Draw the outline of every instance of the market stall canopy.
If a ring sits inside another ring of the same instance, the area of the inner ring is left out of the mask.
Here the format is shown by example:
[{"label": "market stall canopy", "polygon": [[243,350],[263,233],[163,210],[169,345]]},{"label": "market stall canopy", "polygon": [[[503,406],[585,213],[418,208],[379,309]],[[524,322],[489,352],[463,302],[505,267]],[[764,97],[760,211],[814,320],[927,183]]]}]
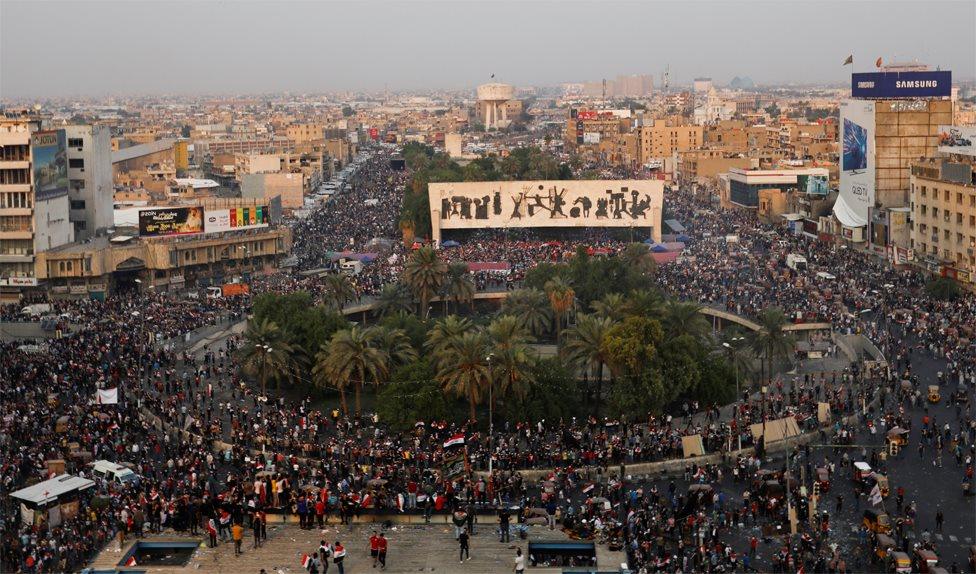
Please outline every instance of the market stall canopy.
[{"label": "market stall canopy", "polygon": [[456,241],[452,240],[442,241],[441,246],[443,248],[453,248],[458,247],[461,245]]},{"label": "market stall canopy", "polygon": [[794,416],[784,418],[750,425],[750,430],[754,439],[758,439],[760,436],[764,437],[766,445],[790,437],[797,436],[801,433]]},{"label": "market stall canopy", "polygon": [[686,228],[675,219],[669,219],[665,220],[665,224],[673,231],[676,233],[682,233],[686,231]]}]

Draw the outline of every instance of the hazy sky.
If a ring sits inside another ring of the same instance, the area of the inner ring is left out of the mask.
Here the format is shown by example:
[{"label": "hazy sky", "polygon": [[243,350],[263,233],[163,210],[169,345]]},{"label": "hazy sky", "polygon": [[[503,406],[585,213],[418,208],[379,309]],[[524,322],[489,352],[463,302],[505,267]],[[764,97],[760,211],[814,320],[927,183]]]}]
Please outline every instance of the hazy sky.
[{"label": "hazy sky", "polygon": [[306,92],[357,89],[457,88],[476,85],[490,78],[519,85],[549,85],[567,81],[597,80],[623,73],[651,73],[657,82],[664,67],[670,64],[672,81],[686,82],[696,76],[711,76],[720,84],[739,74],[761,82],[846,82],[852,68],[840,65],[853,52],[857,72],[873,69],[875,58],[921,61],[953,71],[957,79],[976,77],[976,1],[940,1],[695,1],[600,2],[398,1],[363,0],[359,2],[202,0],[189,2],[161,0],[92,1],[0,0],[0,97],[121,94]]}]

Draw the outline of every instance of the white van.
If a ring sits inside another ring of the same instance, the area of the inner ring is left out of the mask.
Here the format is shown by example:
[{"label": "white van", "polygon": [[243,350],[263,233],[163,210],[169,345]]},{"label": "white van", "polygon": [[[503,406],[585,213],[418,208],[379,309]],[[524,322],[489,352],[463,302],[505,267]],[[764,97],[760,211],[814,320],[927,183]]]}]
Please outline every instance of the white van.
[{"label": "white van", "polygon": [[91,464],[93,474],[98,477],[120,486],[125,486],[131,484],[137,486],[140,480],[138,475],[130,469],[122,465],[106,460],[99,460],[92,463]]},{"label": "white van", "polygon": [[355,276],[359,274],[362,270],[362,263],[357,260],[347,260],[340,263],[340,269],[342,273],[348,276]]},{"label": "white van", "polygon": [[787,254],[786,262],[787,266],[791,269],[798,272],[805,271],[807,267],[807,260],[803,256],[796,254]]}]

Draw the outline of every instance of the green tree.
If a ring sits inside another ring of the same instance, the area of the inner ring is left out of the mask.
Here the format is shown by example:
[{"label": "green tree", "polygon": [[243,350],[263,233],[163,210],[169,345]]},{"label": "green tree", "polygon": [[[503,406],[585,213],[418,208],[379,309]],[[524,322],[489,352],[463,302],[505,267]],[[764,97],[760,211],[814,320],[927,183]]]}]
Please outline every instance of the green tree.
[{"label": "green tree", "polygon": [[412,309],[412,303],[410,290],[404,284],[397,282],[384,285],[376,299],[373,309],[380,317],[384,317],[401,312],[410,312]]},{"label": "green tree", "polygon": [[347,302],[354,300],[357,294],[355,288],[346,275],[339,273],[334,273],[326,276],[323,282],[324,299],[330,309],[341,311]]},{"label": "green tree", "polygon": [[606,318],[616,321],[622,320],[626,314],[626,308],[627,302],[624,296],[619,293],[609,293],[599,300],[591,302],[590,308],[597,317]]},{"label": "green tree", "polygon": [[369,328],[373,346],[382,351],[388,361],[385,371],[388,372],[417,360],[418,354],[406,332],[401,329],[378,325]]},{"label": "green tree", "polygon": [[604,341],[604,355],[611,370],[617,376],[626,375],[637,376],[649,367],[655,355],[657,347],[664,338],[664,334],[660,324],[657,320],[642,316],[632,316],[619,323],[612,326],[607,332]]},{"label": "green tree", "polygon": [[578,414],[580,407],[578,400],[579,392],[574,376],[558,358],[552,357],[536,361],[532,368],[533,373],[532,377],[533,383],[528,389],[525,397],[520,400],[506,401],[502,408],[506,420],[515,421],[532,421],[545,420],[550,421],[567,420]]},{"label": "green tree", "polygon": [[710,336],[712,328],[701,312],[702,306],[696,303],[671,300],[663,308],[662,325],[666,333],[672,337],[688,335],[698,344],[704,344]]},{"label": "green tree", "polygon": [[787,334],[783,329],[787,323],[786,316],[780,308],[768,308],[761,313],[759,318],[760,330],[752,333],[751,342],[752,348],[757,355],[761,357],[765,367],[765,378],[767,382],[771,382],[773,363],[779,359],[788,359],[793,351],[795,343],[793,337]]},{"label": "green tree", "polygon": [[441,386],[435,379],[435,373],[428,361],[422,359],[400,367],[393,372],[390,383],[382,387],[377,397],[377,413],[382,423],[390,425],[394,429],[402,431],[412,430],[417,421],[454,420],[463,419],[463,408],[459,408],[456,402],[443,392]]},{"label": "green tree", "polygon": [[403,276],[404,283],[408,286],[420,302],[420,315],[424,316],[427,312],[429,302],[438,292],[445,279],[447,267],[444,261],[440,259],[436,251],[428,246],[424,246],[414,251],[408,259],[404,267]]},{"label": "green tree", "polygon": [[948,301],[955,300],[961,295],[962,291],[958,283],[953,279],[946,277],[936,277],[928,281],[924,288],[929,296],[939,300]]},{"label": "green tree", "polygon": [[648,245],[641,243],[629,243],[619,255],[623,263],[629,268],[635,269],[643,275],[648,276],[652,276],[656,270],[656,262],[651,254]]},{"label": "green tree", "polygon": [[609,317],[601,317],[594,315],[581,315],[578,320],[576,325],[567,330],[560,350],[563,357],[573,366],[584,373],[584,377],[588,380],[591,370],[597,382],[596,394],[597,413],[602,400],[603,390],[604,368],[609,361],[607,342],[608,335],[615,325],[615,321]]},{"label": "green tree", "polygon": [[641,289],[630,292],[627,297],[626,308],[626,314],[634,316],[642,316],[654,318],[661,318],[665,305],[665,299],[661,293],[655,289]]},{"label": "green tree", "polygon": [[490,376],[488,364],[489,342],[484,333],[479,331],[470,331],[465,333],[453,344],[447,347],[437,369],[437,379],[443,386],[445,390],[467,399],[469,406],[469,420],[476,421],[475,406],[480,404],[490,384]]},{"label": "green tree", "polygon": [[476,290],[466,263],[457,262],[459,263],[451,263],[447,268],[447,272],[443,290],[444,292],[445,310],[448,309],[448,303],[452,301],[455,305],[455,312],[458,312],[462,303],[473,305],[474,297]]},{"label": "green tree", "polygon": [[537,289],[521,289],[509,292],[503,303],[502,313],[516,317],[520,323],[528,332],[537,337],[543,335],[549,328],[551,324],[552,311],[545,293]]},{"label": "green tree", "polygon": [[414,349],[419,350],[423,349],[427,334],[427,324],[410,312],[401,310],[396,313],[385,316],[380,320],[378,324],[389,329],[400,329],[405,333]]},{"label": "green tree", "polygon": [[244,343],[239,351],[243,372],[257,379],[261,387],[261,395],[266,397],[266,388],[269,381],[279,382],[291,378],[293,365],[292,356],[294,349],[285,339],[284,334],[275,323],[266,319],[252,319],[247,325],[244,334]]},{"label": "green tree", "polygon": [[425,344],[435,370],[442,366],[441,361],[448,355],[451,348],[456,345],[462,335],[475,330],[473,323],[468,319],[451,315],[435,322],[434,326],[429,330]]},{"label": "green tree", "polygon": [[559,277],[555,277],[545,285],[546,292],[553,314],[557,338],[557,341],[561,340],[561,331],[564,318],[568,319],[568,313],[573,308],[575,300],[575,292],[568,282]]},{"label": "green tree", "polygon": [[354,326],[335,333],[326,348],[318,354],[316,367],[325,375],[331,376],[334,385],[341,390],[352,384],[355,391],[355,408],[357,417],[361,415],[361,391],[366,382],[371,381],[377,384],[388,373],[389,356],[381,349],[375,346],[375,331]]},{"label": "green tree", "polygon": [[532,368],[534,360],[530,352],[529,346],[534,340],[514,316],[500,316],[491,322],[487,330],[490,345],[491,375],[501,396],[513,395],[517,400],[523,400],[532,384],[534,376]]}]

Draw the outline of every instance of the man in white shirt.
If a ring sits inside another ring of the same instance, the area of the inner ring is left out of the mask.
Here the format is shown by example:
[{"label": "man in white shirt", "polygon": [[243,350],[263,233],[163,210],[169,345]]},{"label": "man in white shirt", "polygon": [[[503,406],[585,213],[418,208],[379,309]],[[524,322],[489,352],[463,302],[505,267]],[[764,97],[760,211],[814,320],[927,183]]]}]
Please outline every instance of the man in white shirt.
[{"label": "man in white shirt", "polygon": [[514,571],[517,574],[524,574],[525,570],[525,558],[520,547],[518,547],[516,553]]}]

